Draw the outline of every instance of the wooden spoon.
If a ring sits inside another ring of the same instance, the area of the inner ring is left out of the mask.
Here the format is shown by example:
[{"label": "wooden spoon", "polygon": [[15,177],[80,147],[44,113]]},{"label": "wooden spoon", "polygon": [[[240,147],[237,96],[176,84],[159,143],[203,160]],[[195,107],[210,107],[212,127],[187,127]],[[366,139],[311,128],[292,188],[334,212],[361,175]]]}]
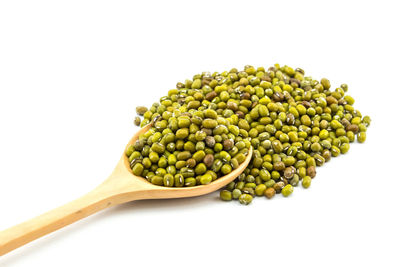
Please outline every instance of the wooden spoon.
[{"label": "wooden spoon", "polygon": [[[133,175],[127,157],[124,153],[110,176],[105,181],[92,191],[85,195],[65,205],[50,211],[30,220],[0,232],[0,256],[5,254],[25,244],[97,212],[106,208],[134,200],[147,199],[162,199],[192,197],[210,193],[219,189],[231,182],[242,173],[249,163],[252,156],[252,150],[251,146],[249,152],[244,162],[236,169],[229,174],[218,179],[207,185],[203,185],[191,187],[169,187],[157,186],[150,183],[144,178]],[[150,124],[140,130],[133,136],[128,145],[133,144],[138,138],[143,133],[150,129]]]}]

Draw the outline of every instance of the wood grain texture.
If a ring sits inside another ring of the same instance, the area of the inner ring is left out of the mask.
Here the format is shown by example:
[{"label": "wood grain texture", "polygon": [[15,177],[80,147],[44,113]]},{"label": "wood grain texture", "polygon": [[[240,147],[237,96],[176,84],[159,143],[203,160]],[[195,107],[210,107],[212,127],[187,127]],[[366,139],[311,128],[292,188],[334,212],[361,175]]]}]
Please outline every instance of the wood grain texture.
[{"label": "wood grain texture", "polygon": [[[5,254],[25,244],[97,212],[106,208],[130,201],[142,199],[159,199],[191,197],[206,194],[218,190],[232,181],[246,168],[252,156],[252,149],[251,147],[245,161],[236,169],[229,174],[218,179],[208,185],[203,185],[192,187],[172,188],[153,185],[143,178],[132,174],[128,160],[124,153],[113,172],[105,181],[92,191],[80,198],[25,222],[0,232],[0,256]],[[148,125],[140,130],[133,136],[128,145],[133,144],[141,134],[147,131],[152,125]]]}]

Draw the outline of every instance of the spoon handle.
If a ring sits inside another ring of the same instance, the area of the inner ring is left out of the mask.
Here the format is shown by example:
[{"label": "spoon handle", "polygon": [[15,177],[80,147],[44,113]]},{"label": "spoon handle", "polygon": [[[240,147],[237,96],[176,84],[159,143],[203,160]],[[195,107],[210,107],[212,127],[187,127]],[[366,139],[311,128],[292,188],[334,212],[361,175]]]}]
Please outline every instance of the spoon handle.
[{"label": "spoon handle", "polygon": [[85,195],[75,200],[41,215],[32,219],[12,227],[0,232],[0,256],[5,254],[25,244],[79,220],[108,207],[118,204],[114,202],[115,196],[108,194],[107,190],[103,190],[107,186],[100,185],[99,187]]}]

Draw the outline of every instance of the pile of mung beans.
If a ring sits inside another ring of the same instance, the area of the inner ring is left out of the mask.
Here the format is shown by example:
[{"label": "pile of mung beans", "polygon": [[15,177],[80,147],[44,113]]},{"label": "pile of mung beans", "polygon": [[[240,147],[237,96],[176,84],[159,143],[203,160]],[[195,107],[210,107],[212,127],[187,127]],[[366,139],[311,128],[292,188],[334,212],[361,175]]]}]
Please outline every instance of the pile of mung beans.
[{"label": "pile of mung beans", "polygon": [[150,130],[140,136],[138,140],[127,148],[126,153],[134,174],[145,178],[151,183],[162,186],[179,187],[205,185],[229,173],[244,161],[251,145],[254,152],[250,163],[242,174],[220,191],[220,199],[227,201],[237,199],[242,204],[250,204],[255,196],[264,196],[269,199],[280,193],[285,197],[291,195],[295,186],[301,185],[307,189],[316,175],[316,169],[334,157],[347,153],[351,143],[356,140],[360,143],[365,142],[367,128],[371,121],[370,116],[362,116],[360,112],[353,107],[354,99],[346,94],[348,87],[345,83],[333,90],[328,79],[315,80],[305,74],[304,70],[276,64],[270,68],[247,66],[241,71],[234,68],[229,71],[197,74],[192,79],[177,83],[176,88],[171,90],[149,109],[145,107],[137,107],[134,123],[142,127],[152,122]]}]

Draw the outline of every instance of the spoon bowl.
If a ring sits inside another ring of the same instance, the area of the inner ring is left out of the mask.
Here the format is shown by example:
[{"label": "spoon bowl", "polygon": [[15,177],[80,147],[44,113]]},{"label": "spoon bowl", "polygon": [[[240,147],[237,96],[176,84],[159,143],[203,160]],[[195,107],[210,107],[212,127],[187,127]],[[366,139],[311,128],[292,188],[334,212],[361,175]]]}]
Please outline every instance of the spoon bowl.
[{"label": "spoon bowl", "polygon": [[[5,254],[25,244],[97,212],[106,208],[134,200],[149,199],[157,199],[180,198],[199,196],[210,193],[219,189],[231,182],[244,171],[251,159],[252,155],[252,148],[251,146],[244,162],[241,164],[229,174],[219,178],[207,185],[202,185],[190,187],[170,187],[158,186],[150,183],[142,177],[133,175],[127,156],[123,153],[114,170],[106,180],[93,190],[81,197],[60,207],[27,221],[0,232],[0,256]],[[141,129],[132,137],[127,146],[133,144],[140,136],[151,128],[151,123]]]}]

